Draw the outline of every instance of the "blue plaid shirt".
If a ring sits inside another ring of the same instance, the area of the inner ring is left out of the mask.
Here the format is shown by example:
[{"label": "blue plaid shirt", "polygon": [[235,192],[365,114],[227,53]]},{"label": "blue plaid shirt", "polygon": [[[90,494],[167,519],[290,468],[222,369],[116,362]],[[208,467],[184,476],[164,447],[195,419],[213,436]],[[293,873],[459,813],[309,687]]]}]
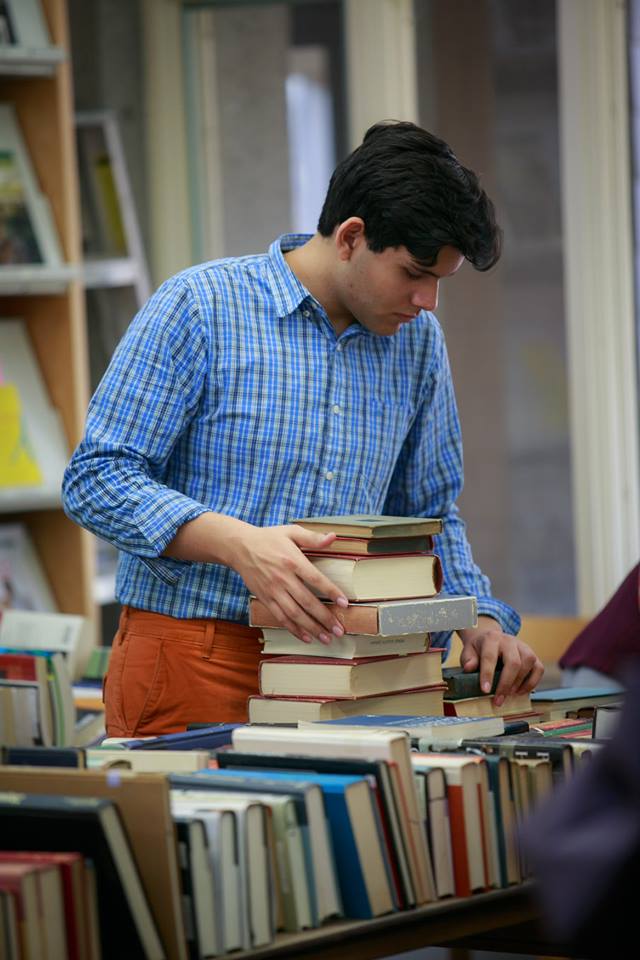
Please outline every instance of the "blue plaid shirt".
[{"label": "blue plaid shirt", "polygon": [[134,318],[90,404],[85,435],[66,470],[62,500],[69,516],[121,550],[117,581],[117,598],[123,603],[180,618],[213,617],[246,623],[249,593],[238,574],[223,565],[186,562],[160,556],[183,524],[210,510],[261,526],[283,524],[304,515],[367,513],[443,517],[445,530],[435,543],[443,562],[446,592],[476,594],[480,612],[493,616],[512,634],[519,629],[519,616],[507,605],[491,597],[489,581],[474,563],[455,501],[461,489],[463,472],[460,430],[443,333],[435,317],[425,311],[391,337],[376,336],[355,322],[337,337],[325,312],[287,266],[282,253],[307,241],[307,236],[289,235],[275,241],[267,254],[222,260],[190,268],[165,282]]}]

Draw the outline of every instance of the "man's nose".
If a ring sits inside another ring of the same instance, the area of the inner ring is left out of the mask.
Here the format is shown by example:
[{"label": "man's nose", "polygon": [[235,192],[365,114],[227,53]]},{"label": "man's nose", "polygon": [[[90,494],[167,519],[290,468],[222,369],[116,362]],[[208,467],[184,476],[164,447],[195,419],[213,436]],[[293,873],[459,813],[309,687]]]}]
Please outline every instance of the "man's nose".
[{"label": "man's nose", "polygon": [[416,288],[412,297],[412,305],[424,310],[432,310],[436,309],[438,302],[438,282],[429,278],[428,282],[423,283]]}]

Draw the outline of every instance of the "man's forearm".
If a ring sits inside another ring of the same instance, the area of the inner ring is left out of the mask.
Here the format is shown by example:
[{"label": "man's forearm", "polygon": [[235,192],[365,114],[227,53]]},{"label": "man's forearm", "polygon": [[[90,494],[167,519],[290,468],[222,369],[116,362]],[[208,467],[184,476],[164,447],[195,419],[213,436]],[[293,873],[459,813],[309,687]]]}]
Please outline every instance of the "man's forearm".
[{"label": "man's forearm", "polygon": [[235,518],[209,511],[182,525],[173,539],[166,547],[164,555],[172,558],[196,562],[219,563],[232,566],[231,560],[243,535],[250,531],[251,525]]}]

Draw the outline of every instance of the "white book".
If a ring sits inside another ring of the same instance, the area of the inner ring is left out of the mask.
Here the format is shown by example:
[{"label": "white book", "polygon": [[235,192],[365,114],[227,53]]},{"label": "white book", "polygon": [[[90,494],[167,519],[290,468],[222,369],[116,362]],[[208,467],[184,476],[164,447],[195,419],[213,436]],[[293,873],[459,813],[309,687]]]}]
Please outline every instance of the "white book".
[{"label": "white book", "polygon": [[429,641],[428,634],[423,633],[389,636],[362,635],[345,633],[340,637],[333,637],[329,646],[314,638],[311,643],[304,643],[284,629],[262,628],[264,643],[263,651],[264,655],[284,655],[326,657],[341,659],[354,659],[362,657],[405,655],[424,652],[428,649]]},{"label": "white book", "polygon": [[[267,813],[265,805],[245,794],[228,792],[216,794],[212,791],[172,790],[172,799],[175,793],[176,810],[180,809],[180,801],[196,799],[200,813],[209,810],[233,810],[236,814],[239,870],[244,907],[241,916],[243,949],[249,949],[270,944],[275,934],[273,923],[273,891],[271,887],[271,877],[272,871],[268,846],[267,823]],[[211,845],[211,833],[209,839]]]},{"label": "white book", "polygon": [[46,21],[40,6],[40,0],[5,0],[10,20],[16,35],[16,41],[21,46],[31,48],[42,48],[50,45],[51,41]]},{"label": "white book", "polygon": [[139,772],[193,772],[207,767],[209,760],[209,752],[202,750],[125,750],[117,748],[107,748],[97,747],[87,749],[85,755],[86,767],[90,769],[98,769],[104,767],[116,767],[133,770]]}]

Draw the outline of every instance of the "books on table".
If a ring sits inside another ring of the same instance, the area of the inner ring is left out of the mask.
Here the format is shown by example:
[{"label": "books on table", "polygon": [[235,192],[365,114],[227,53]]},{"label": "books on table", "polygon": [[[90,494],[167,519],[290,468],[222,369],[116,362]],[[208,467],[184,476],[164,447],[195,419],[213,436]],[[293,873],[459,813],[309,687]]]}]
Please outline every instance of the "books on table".
[{"label": "books on table", "polygon": [[[276,616],[256,597],[250,599],[250,624],[263,628],[265,657],[260,666],[260,696],[249,698],[249,721],[266,723],[340,718],[360,713],[443,713],[441,651],[429,651],[430,631],[464,629],[478,622],[475,597],[438,597],[442,579],[439,557],[420,548],[432,546],[431,538],[443,529],[440,519],[357,515],[304,518],[297,522],[311,531],[335,530],[345,543],[350,537],[359,544],[356,554],[338,554],[335,542],[320,550],[305,550],[306,557],[344,592],[351,601],[345,610],[327,600],[323,601],[345,628],[345,633],[324,646],[316,637],[306,644],[279,626]],[[412,550],[404,553],[384,550],[386,544],[403,537]],[[370,551],[367,545],[376,542],[376,552]],[[359,706],[357,702],[366,697],[368,702]]]},{"label": "books on table", "polygon": [[532,706],[543,715],[544,719],[552,720],[565,717],[570,711],[576,711],[583,708],[595,709],[596,706],[620,703],[624,698],[624,690],[617,683],[613,683],[609,686],[593,687],[564,687],[534,691],[531,695]]}]

